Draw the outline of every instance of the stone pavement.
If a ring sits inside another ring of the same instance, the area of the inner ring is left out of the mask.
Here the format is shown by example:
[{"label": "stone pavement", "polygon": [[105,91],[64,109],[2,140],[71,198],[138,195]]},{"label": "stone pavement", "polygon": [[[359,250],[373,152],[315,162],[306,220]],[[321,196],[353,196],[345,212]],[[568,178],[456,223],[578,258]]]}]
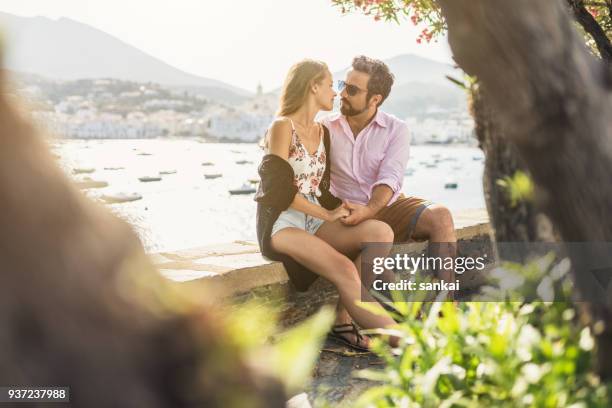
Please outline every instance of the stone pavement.
[{"label": "stone pavement", "polygon": [[332,340],[327,340],[321,351],[320,356],[313,374],[313,379],[306,392],[313,407],[317,406],[317,401],[324,401],[333,407],[340,406],[349,406],[365,391],[377,383],[363,379],[355,378],[352,374],[361,369],[383,369],[383,361],[374,354],[352,351]]}]

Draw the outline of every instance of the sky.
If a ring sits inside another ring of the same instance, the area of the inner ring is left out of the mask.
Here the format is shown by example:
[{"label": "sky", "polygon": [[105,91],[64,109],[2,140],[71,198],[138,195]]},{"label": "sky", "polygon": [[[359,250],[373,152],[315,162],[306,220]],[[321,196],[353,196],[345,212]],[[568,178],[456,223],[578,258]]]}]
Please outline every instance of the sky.
[{"label": "sky", "polygon": [[272,90],[281,84],[288,69],[292,64],[306,57],[326,61],[333,73],[348,66],[353,56],[360,54],[382,59],[409,53],[439,61],[451,63],[450,51],[445,38],[430,44],[416,44],[416,36],[420,30],[407,20],[399,25],[393,22],[375,22],[372,17],[358,14],[343,15],[327,0],[143,0],[2,0],[0,11],[27,17],[42,16],[53,18],[66,17],[98,28],[145,52],[187,72],[220,80],[253,91],[260,82],[265,91]]}]

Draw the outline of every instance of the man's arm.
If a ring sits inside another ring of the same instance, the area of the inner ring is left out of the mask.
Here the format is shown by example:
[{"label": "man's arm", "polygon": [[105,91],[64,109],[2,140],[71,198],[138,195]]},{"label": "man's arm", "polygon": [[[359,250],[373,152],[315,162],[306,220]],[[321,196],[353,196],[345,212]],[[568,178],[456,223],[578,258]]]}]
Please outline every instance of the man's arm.
[{"label": "man's arm", "polygon": [[380,210],[386,206],[396,193],[398,193],[401,189],[409,156],[410,139],[407,126],[403,123],[399,129],[395,130],[379,169],[377,180],[373,185],[370,199],[367,206],[363,206],[358,204],[345,202],[343,205],[351,211],[351,215],[343,219],[343,222],[348,225],[355,225],[366,219],[373,218]]},{"label": "man's arm", "polygon": [[373,188],[371,198],[368,203],[367,207],[373,212],[372,217],[382,209],[385,208],[395,193],[393,189],[389,186],[385,184],[379,184]]}]

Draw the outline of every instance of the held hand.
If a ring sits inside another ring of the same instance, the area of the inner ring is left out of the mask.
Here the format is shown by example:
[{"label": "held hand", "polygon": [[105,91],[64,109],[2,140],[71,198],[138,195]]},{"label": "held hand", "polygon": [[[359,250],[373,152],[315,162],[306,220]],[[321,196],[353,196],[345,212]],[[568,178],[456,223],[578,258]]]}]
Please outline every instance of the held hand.
[{"label": "held hand", "polygon": [[340,220],[346,225],[356,225],[365,220],[372,218],[374,214],[370,207],[361,205],[356,203],[352,203],[345,200],[343,203],[342,207],[350,211],[350,215]]},{"label": "held hand", "polygon": [[328,211],[328,217],[327,221],[333,222],[334,221],[338,219],[342,219],[350,215],[350,211],[343,206],[339,206],[339,207],[333,210]]}]

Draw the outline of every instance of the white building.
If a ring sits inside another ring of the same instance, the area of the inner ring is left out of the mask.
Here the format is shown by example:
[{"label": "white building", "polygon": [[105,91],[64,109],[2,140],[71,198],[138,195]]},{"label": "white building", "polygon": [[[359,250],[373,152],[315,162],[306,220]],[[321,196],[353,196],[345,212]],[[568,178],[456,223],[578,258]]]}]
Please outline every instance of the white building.
[{"label": "white building", "polygon": [[468,114],[456,115],[449,114],[445,119],[427,118],[423,120],[419,120],[415,117],[410,117],[406,119],[411,135],[411,140],[413,144],[435,143],[445,144],[454,143],[469,143],[473,140],[474,124],[472,119]]},{"label": "white building", "polygon": [[273,119],[273,115],[262,113],[245,111],[232,108],[223,108],[210,113],[204,117],[207,133],[215,138],[223,140],[232,140],[246,142],[258,142],[263,136],[267,128]]},{"label": "white building", "polygon": [[117,114],[105,113],[99,114],[89,110],[79,110],[77,114],[71,115],[59,112],[53,113],[49,113],[37,112],[35,116],[42,125],[57,135],[68,138],[91,139],[118,139],[151,138],[157,137],[162,135],[162,131],[155,123],[151,123],[146,115],[141,112],[130,113],[126,119]]}]

